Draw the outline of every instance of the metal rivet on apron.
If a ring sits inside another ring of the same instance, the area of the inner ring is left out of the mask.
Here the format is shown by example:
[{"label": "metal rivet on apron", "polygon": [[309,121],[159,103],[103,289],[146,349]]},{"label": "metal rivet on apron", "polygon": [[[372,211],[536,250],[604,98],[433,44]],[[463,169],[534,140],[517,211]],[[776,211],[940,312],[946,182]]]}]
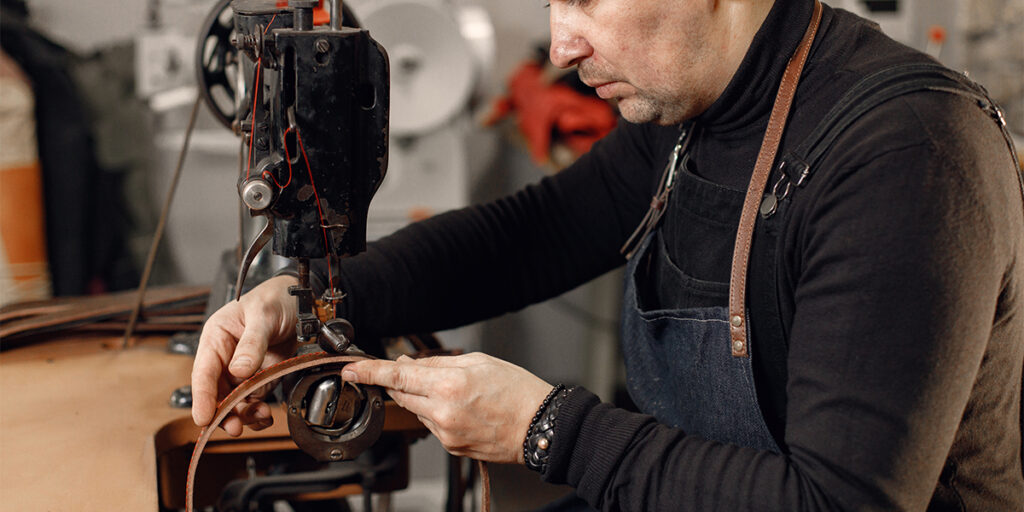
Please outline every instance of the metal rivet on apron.
[{"label": "metal rivet on apron", "polygon": [[741,316],[737,315],[731,318],[731,322],[733,326],[738,327],[742,325],[743,320]]},{"label": "metal rivet on apron", "polygon": [[734,340],[733,345],[733,347],[734,351],[738,352],[742,352],[744,348],[744,342],[740,340]]}]

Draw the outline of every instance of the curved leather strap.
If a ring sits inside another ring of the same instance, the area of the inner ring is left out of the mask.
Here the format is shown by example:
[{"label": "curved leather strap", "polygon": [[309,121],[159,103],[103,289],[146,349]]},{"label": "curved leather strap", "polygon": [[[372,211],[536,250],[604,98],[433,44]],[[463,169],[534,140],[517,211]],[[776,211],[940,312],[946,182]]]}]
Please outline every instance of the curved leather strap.
[{"label": "curved leather strap", "polygon": [[[330,364],[354,362],[367,358],[362,356],[328,354],[324,351],[297,356],[266,368],[258,372],[238,386],[219,403],[213,419],[210,424],[203,428],[194,448],[188,468],[186,484],[185,512],[194,512],[194,492],[196,471],[202,453],[214,431],[235,407],[260,388],[285,376],[309,368]],[[481,478],[482,494],[482,512],[490,512],[490,482],[488,468],[485,461],[477,461]]]},{"label": "curved leather strap", "polygon": [[210,424],[203,428],[197,441],[189,464],[186,482],[186,495],[185,500],[186,512],[194,512],[194,490],[196,469],[201,455],[212,434],[233,409],[249,396],[264,386],[285,376],[302,370],[318,366],[337,363],[347,363],[367,359],[363,356],[327,354],[325,351],[297,356],[261,370],[238,386],[221,401]]},{"label": "curved leather strap", "polygon": [[749,346],[747,338],[747,317],[745,305],[746,280],[754,227],[761,200],[776,157],[800,77],[821,20],[822,7],[819,1],[815,1],[814,10],[809,24],[801,42],[788,64],[781,81],[770,117],[768,127],[761,146],[744,202],[734,248],[730,281],[729,302],[729,317],[732,355],[736,357],[749,357]]}]

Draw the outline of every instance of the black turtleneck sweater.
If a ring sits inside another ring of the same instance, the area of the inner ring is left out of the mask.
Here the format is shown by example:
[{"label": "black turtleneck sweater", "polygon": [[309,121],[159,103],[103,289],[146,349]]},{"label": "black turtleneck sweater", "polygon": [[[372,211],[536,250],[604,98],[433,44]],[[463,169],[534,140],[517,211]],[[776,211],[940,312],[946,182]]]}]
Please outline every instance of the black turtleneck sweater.
[{"label": "black turtleneck sweater", "polygon": [[[864,116],[843,134],[809,184],[794,196],[783,237],[779,305],[788,335],[782,346],[758,346],[759,311],[751,310],[755,375],[762,412],[783,453],[775,454],[705,440],[657,423],[652,417],[616,409],[577,387],[560,410],[546,481],[571,484],[588,502],[603,510],[925,510],[1024,510],[1019,409],[1024,351],[1024,219],[1017,177],[998,127],[971,102],[950,94],[922,91],[887,102]],[[446,329],[499,315],[558,295],[625,263],[618,250],[644,214],[679,128],[623,123],[570,168],[497,202],[448,213],[413,225],[370,246],[367,253],[344,261],[339,282],[348,295],[345,314],[364,336]],[[782,73],[810,18],[811,0],[777,1],[724,94],[696,120],[701,129],[692,149],[693,174],[729,189],[745,190]],[[798,145],[848,87],[871,72],[899,63],[927,61],[927,57],[885,38],[873,24],[828,6],[802,78],[780,152]],[[670,258],[699,280],[728,282],[733,238],[690,241],[679,206],[671,205],[661,227]],[[770,284],[756,275],[759,262],[752,262],[751,296]]]}]

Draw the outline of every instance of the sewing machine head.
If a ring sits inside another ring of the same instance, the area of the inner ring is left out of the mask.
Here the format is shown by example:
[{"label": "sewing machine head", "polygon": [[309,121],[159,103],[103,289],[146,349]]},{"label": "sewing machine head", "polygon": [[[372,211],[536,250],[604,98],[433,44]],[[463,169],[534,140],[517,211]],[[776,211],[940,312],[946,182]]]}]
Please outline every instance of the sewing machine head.
[{"label": "sewing machine head", "polygon": [[[239,296],[249,267],[262,248],[272,240],[273,253],[296,260],[299,283],[288,291],[298,300],[297,336],[300,342],[316,341],[327,352],[362,354],[352,343],[352,326],[335,315],[335,307],[343,296],[332,283],[320,298],[315,297],[309,281],[309,259],[326,258],[330,268],[336,268],[338,259],[365,251],[368,204],[386,175],[388,150],[389,72],[386,51],[364,30],[343,25],[342,18],[354,25],[351,14],[344,15],[340,0],[333,0],[329,26],[314,23],[322,12],[316,0],[269,1],[265,0],[235,0],[230,3],[233,20],[218,21],[229,5],[224,0],[211,14],[208,34],[215,34],[212,52],[203,41],[199,49],[200,88],[217,117],[242,137],[242,162],[237,191],[252,216],[266,216],[267,224],[242,257],[235,290]],[[383,419],[381,391],[375,388],[351,389],[334,376],[341,368],[315,368],[288,385],[289,425],[293,439],[306,452],[323,461],[354,457],[379,436]],[[218,85],[229,92],[234,104],[227,107],[212,96]],[[235,69],[234,86],[225,70],[229,63]],[[227,40],[231,47],[218,49]]]},{"label": "sewing machine head", "polygon": [[237,35],[235,43],[253,65],[252,106],[246,101],[239,125],[251,146],[245,174],[240,183],[240,194],[253,213],[268,215],[274,223],[273,252],[284,256],[301,259],[350,256],[365,250],[367,208],[385,174],[387,165],[388,91],[388,65],[386,53],[364,30],[346,27],[313,27],[313,1],[290,2],[293,8],[285,9],[254,0],[237,0],[234,5]]},{"label": "sewing machine head", "polygon": [[[254,239],[241,264],[235,293],[240,294],[249,265],[263,246],[273,240],[273,253],[297,260],[301,275],[310,258],[336,259],[365,251],[367,212],[370,200],[383,179],[387,166],[389,79],[387,53],[362,29],[343,26],[340,1],[333,2],[335,11],[330,26],[314,26],[318,1],[292,0],[287,3],[262,0],[236,0],[230,4],[233,14],[232,49],[199,54],[200,82],[216,115],[243,137],[244,162],[238,185],[240,196],[252,215],[267,217],[267,227]],[[226,113],[211,96],[218,85],[232,92],[235,111]],[[229,85],[215,59],[235,65],[235,85]],[[300,336],[308,339],[316,335],[309,324],[300,329]],[[326,299],[337,300],[333,290],[328,290]]]}]

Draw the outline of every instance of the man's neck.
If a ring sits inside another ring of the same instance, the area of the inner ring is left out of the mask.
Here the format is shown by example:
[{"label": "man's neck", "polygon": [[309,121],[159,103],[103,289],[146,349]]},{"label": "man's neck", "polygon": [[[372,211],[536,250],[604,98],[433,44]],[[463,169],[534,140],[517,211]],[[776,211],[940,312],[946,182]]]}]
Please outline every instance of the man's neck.
[{"label": "man's neck", "polygon": [[716,74],[713,78],[716,88],[713,101],[719,97],[731,81],[747,53],[756,34],[761,27],[776,0],[713,0],[715,4],[716,14],[721,37],[719,41],[721,63]]}]

